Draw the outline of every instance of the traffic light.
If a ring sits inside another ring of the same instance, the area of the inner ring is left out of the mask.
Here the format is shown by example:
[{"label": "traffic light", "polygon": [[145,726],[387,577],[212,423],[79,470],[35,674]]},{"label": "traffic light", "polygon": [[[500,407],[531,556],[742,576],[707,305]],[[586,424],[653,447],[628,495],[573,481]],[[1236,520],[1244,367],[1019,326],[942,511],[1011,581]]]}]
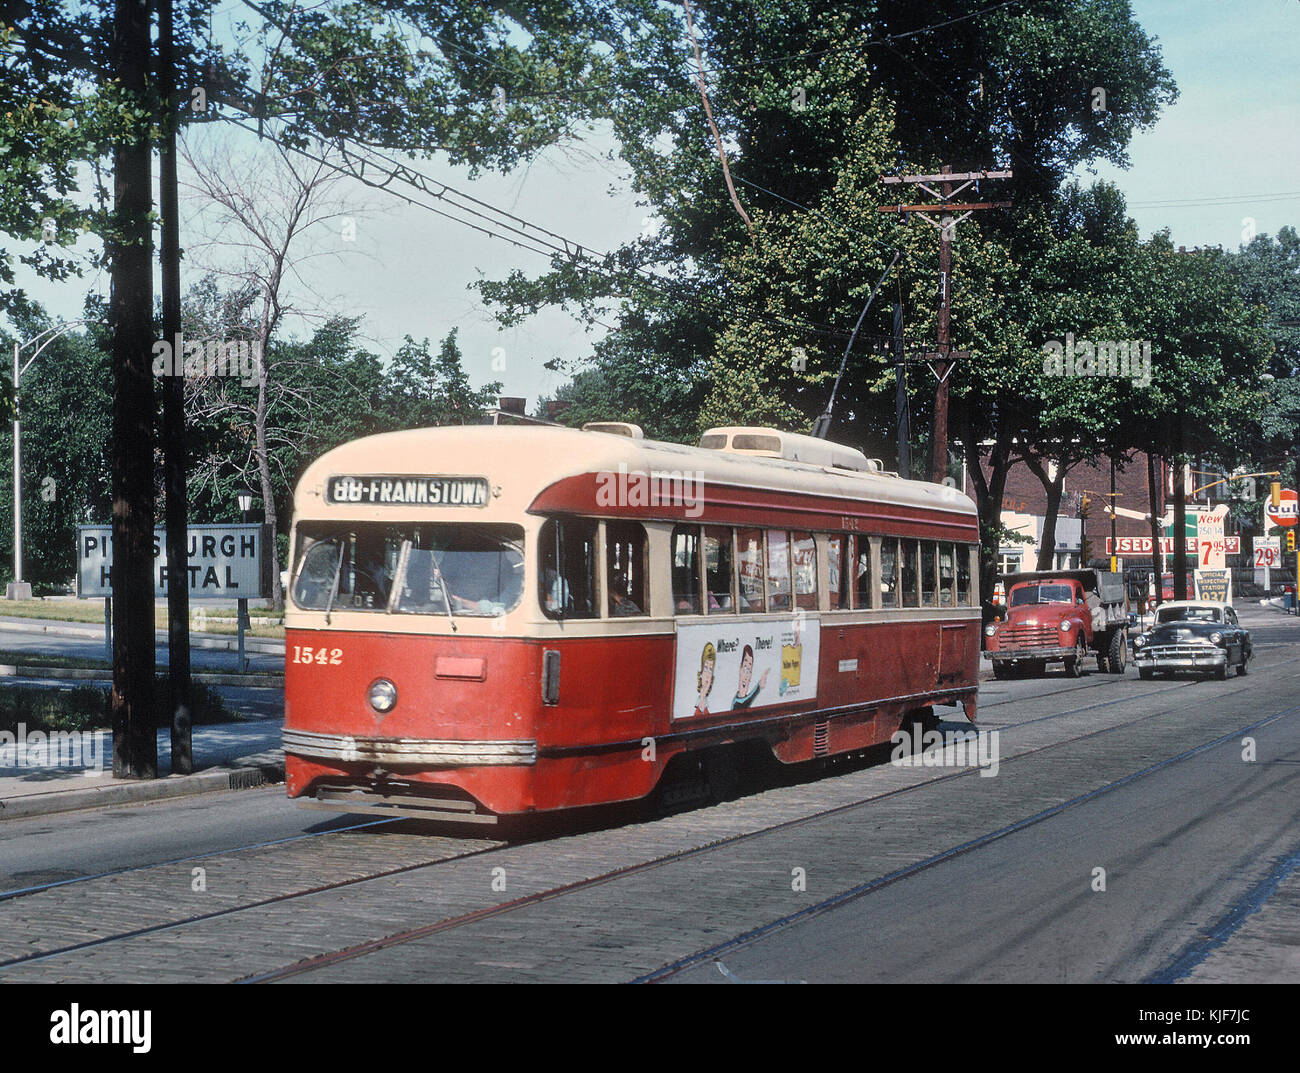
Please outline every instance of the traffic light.
[{"label": "traffic light", "polygon": [[1280,481],[1271,481],[1270,488],[1270,499],[1271,507],[1275,510],[1279,507],[1281,499],[1281,486]]},{"label": "traffic light", "polygon": [[1078,517],[1087,519],[1091,503],[1091,499],[1088,495],[1084,495],[1080,501],[1078,509]]},{"label": "traffic light", "polygon": [[1287,553],[1294,553],[1296,550],[1296,535],[1294,529],[1289,529],[1286,534],[1286,549]]}]

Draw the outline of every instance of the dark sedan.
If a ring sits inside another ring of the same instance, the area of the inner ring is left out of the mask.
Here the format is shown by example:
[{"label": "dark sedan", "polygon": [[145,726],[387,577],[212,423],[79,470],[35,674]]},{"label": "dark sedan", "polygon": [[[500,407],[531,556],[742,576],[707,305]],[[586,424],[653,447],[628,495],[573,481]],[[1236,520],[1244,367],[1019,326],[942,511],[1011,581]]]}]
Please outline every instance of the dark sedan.
[{"label": "dark sedan", "polygon": [[1163,604],[1157,609],[1155,626],[1134,641],[1134,660],[1143,679],[1150,679],[1157,671],[1211,674],[1225,680],[1231,667],[1240,676],[1246,674],[1251,654],[1251,635],[1240,624],[1232,607],[1226,604],[1198,601],[1178,601]]}]

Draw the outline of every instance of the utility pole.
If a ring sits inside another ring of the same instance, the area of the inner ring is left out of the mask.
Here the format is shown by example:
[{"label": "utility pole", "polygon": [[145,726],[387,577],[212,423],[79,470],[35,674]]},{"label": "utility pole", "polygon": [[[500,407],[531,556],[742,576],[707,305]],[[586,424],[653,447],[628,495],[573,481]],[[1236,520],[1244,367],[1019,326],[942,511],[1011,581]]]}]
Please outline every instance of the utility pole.
[{"label": "utility pole", "polygon": [[893,348],[896,365],[896,413],[898,472],[905,479],[911,479],[910,436],[910,424],[908,408],[906,361],[904,355],[903,324],[903,312],[901,302],[894,305],[893,318]]},{"label": "utility pole", "polygon": [[[937,228],[940,234],[937,327],[937,347],[934,355],[927,355],[937,380],[935,396],[931,458],[931,480],[942,484],[947,471],[948,378],[956,361],[969,355],[951,351],[950,324],[951,246],[958,224],[977,211],[1010,206],[1011,202],[955,203],[950,199],[981,179],[1003,179],[1012,177],[1012,170],[953,173],[951,165],[944,165],[939,174],[888,176],[881,180],[888,185],[905,183],[918,187],[938,200],[932,203],[880,206],[880,212],[916,213]],[[937,221],[928,216],[930,212],[940,213]],[[931,184],[938,183],[937,191]]]},{"label": "utility pole", "polygon": [[159,158],[160,166],[162,337],[174,346],[171,373],[163,379],[162,451],[164,466],[168,623],[169,702],[172,775],[193,772],[189,626],[188,519],[186,479],[184,380],[180,372],[181,313],[177,159],[176,139],[179,114],[175,92],[175,65],[173,0],[156,0],[158,13],[158,84],[162,107],[162,145]]},{"label": "utility pole", "polygon": [[[133,124],[113,146],[114,212],[106,245],[111,264],[110,312],[114,390],[111,477],[113,505],[112,563],[113,687],[112,694],[113,772],[116,777],[157,778],[157,747],[154,720],[154,666],[153,441],[154,393],[152,374],[153,313],[151,148],[146,127]],[[119,88],[141,107],[146,103],[151,65],[150,0],[116,0],[110,46],[110,66]]]}]

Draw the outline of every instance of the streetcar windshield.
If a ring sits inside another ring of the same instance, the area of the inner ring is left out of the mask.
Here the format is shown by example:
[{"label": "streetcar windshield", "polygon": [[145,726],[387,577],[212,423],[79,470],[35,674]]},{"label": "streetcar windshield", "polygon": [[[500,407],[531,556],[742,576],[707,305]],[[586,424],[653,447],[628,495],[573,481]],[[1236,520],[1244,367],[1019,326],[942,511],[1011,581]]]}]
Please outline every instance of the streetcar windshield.
[{"label": "streetcar windshield", "polygon": [[1048,603],[1072,603],[1074,598],[1073,586],[1061,584],[1044,584],[1042,585],[1028,585],[1014,589],[1010,596],[1010,607],[1029,604]]},{"label": "streetcar windshield", "polygon": [[523,530],[520,526],[448,524],[396,525],[377,523],[304,523],[298,527],[298,556],[292,587],[294,605],[309,610],[341,610],[461,616],[496,616],[517,607],[523,591]]}]

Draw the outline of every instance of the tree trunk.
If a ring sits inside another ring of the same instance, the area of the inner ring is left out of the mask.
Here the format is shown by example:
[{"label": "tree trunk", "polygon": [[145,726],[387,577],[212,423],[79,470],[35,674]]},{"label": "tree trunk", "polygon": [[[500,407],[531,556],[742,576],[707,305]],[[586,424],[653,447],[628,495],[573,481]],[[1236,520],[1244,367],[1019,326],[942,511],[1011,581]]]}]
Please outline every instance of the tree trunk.
[{"label": "tree trunk", "polygon": [[1147,451],[1147,462],[1148,490],[1150,509],[1150,529],[1152,541],[1152,569],[1154,581],[1154,592],[1153,601],[1158,604],[1162,598],[1162,564],[1160,532],[1161,503],[1159,491],[1159,482],[1156,469],[1156,457],[1153,452]]},{"label": "tree trunk", "polygon": [[[185,443],[184,378],[175,367],[163,381],[162,451],[164,464],[168,614],[168,674],[172,774],[189,774],[193,771],[189,625],[187,465]],[[164,143],[159,155],[160,171],[162,322],[162,339],[175,343],[181,332],[180,261],[176,141],[177,109],[174,97],[174,61],[172,0],[158,0],[159,32],[159,88],[163,103],[162,123]]]},{"label": "tree trunk", "polygon": [[[110,313],[114,390],[111,459],[113,508],[112,565],[113,688],[111,693],[114,777],[157,778],[157,751],[153,706],[155,662],[153,548],[153,389],[152,366],[153,320],[151,200],[151,149],[144,131],[114,146],[114,219],[106,245],[111,261]],[[150,26],[148,0],[116,0],[111,45],[111,66],[122,89],[143,103],[150,66]]]},{"label": "tree trunk", "polygon": [[1035,569],[1039,571],[1049,571],[1055,568],[1055,535],[1066,470],[1064,466],[1058,464],[1055,478],[1049,477],[1047,468],[1038,459],[1025,454],[1022,459],[1030,470],[1039,480],[1045,490],[1047,499],[1045,516]]},{"label": "tree trunk", "polygon": [[998,564],[1001,508],[1010,461],[1011,433],[1000,428],[989,456],[989,474],[987,481],[982,468],[980,446],[973,430],[973,425],[967,412],[965,419],[964,447],[967,458],[967,469],[975,494],[980,530],[980,593],[983,622],[993,621],[994,612],[992,599]]}]

